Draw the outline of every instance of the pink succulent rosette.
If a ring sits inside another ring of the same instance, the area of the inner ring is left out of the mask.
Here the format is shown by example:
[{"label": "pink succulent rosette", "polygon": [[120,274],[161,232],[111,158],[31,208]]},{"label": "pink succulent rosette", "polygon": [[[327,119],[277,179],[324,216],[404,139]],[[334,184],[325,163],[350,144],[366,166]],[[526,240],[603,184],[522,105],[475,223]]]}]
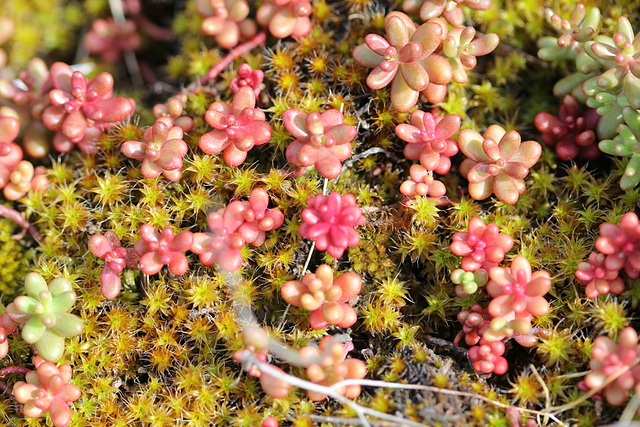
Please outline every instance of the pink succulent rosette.
[{"label": "pink succulent rosette", "polygon": [[121,287],[120,273],[127,267],[136,269],[139,257],[140,256],[133,251],[121,246],[120,240],[115,232],[111,231],[107,231],[104,235],[98,234],[93,235],[88,243],[88,248],[93,255],[105,261],[105,265],[101,274],[101,291],[104,297],[109,300],[113,300],[119,295]]},{"label": "pink succulent rosette", "polygon": [[463,257],[461,266],[463,270],[472,272],[482,268],[488,271],[493,267],[497,266],[504,258],[505,254],[512,248],[514,242],[512,237],[504,233],[500,233],[497,225],[493,223],[486,225],[482,219],[478,217],[474,217],[469,222],[468,231],[464,231],[455,233],[452,238],[451,251],[455,254]]},{"label": "pink succulent rosette", "polygon": [[356,137],[357,131],[355,126],[345,124],[343,114],[333,108],[322,113],[312,112],[307,114],[295,109],[289,109],[284,112],[283,121],[286,128],[296,139],[288,147],[286,151],[286,158],[293,165],[299,167],[307,167],[314,166],[322,176],[328,179],[334,179],[338,177],[342,169],[341,162],[350,157],[352,149],[350,142]]},{"label": "pink succulent rosette", "polygon": [[9,176],[9,182],[3,190],[4,197],[9,200],[18,200],[31,190],[40,191],[44,190],[49,184],[46,174],[46,169],[43,165],[35,168],[31,162],[23,160],[19,162]]},{"label": "pink succulent rosette", "polygon": [[0,188],[3,188],[10,183],[10,176],[12,172],[22,160],[23,156],[22,148],[13,141],[18,135],[20,131],[20,124],[16,117],[0,116]]},{"label": "pink succulent rosette", "polygon": [[140,47],[141,40],[137,32],[136,24],[132,21],[126,20],[121,24],[117,24],[112,17],[108,19],[97,19],[93,21],[91,31],[86,34],[83,39],[83,45],[89,53],[100,55],[100,59],[107,63],[115,63],[121,60],[123,52],[134,51]]},{"label": "pink succulent rosette", "polygon": [[638,362],[640,355],[640,347],[637,332],[631,327],[626,327],[620,332],[617,343],[607,336],[601,336],[595,339],[593,347],[591,351],[592,357],[590,364],[591,371],[586,376],[584,382],[589,389],[601,389],[607,379],[622,370],[627,370],[614,381],[607,385],[604,391],[604,396],[611,405],[621,405],[628,397],[631,391],[640,392],[640,366]]},{"label": "pink succulent rosette", "polygon": [[81,391],[79,387],[69,383],[72,376],[72,367],[68,364],[57,366],[53,363],[45,361],[37,355],[34,359],[36,370],[28,372],[24,381],[17,381],[13,388],[13,393],[17,401],[23,404],[23,412],[26,417],[33,418],[38,418],[49,412],[54,427],[65,427],[71,422],[71,413],[69,405],[80,397]]},{"label": "pink succulent rosette", "polygon": [[391,83],[391,101],[394,109],[400,112],[409,112],[417,103],[420,92],[425,90],[432,83],[436,85],[446,85],[451,81],[453,70],[447,59],[435,52],[446,35],[446,24],[437,22],[427,22],[419,27],[406,15],[400,12],[391,12],[385,18],[385,27],[387,39],[375,34],[370,34],[365,37],[365,43],[354,48],[353,57],[358,63],[373,70],[367,78],[367,85],[373,90],[382,89]]},{"label": "pink succulent rosette", "polygon": [[578,264],[578,268],[575,274],[577,279],[586,286],[585,291],[586,296],[590,298],[595,298],[599,295],[607,294],[610,292],[614,294],[621,294],[625,288],[625,284],[619,276],[619,270],[615,269],[611,270],[606,268],[606,255],[598,252],[591,252],[588,262],[582,262]]},{"label": "pink succulent rosette", "polygon": [[205,153],[214,155],[223,152],[224,161],[230,166],[237,166],[243,163],[247,156],[247,152],[255,145],[260,145],[270,141],[272,130],[266,119],[264,112],[255,107],[256,100],[254,91],[248,87],[242,87],[235,95],[231,106],[223,102],[214,102],[209,108],[205,115],[206,122],[215,129],[203,135],[200,139],[199,146]]},{"label": "pink succulent rosette", "polygon": [[588,108],[582,114],[577,100],[570,95],[566,95],[559,109],[558,118],[546,112],[538,113],[534,120],[535,127],[542,133],[542,141],[548,146],[555,148],[557,155],[562,160],[570,160],[578,157],[589,160],[597,159],[601,154],[595,132],[600,118],[596,110]]},{"label": "pink succulent rosette", "polygon": [[418,12],[422,21],[426,21],[441,16],[454,27],[458,27],[462,25],[464,21],[464,13],[460,6],[465,6],[475,10],[487,10],[491,5],[491,0],[404,0],[402,7],[405,12],[413,14]]},{"label": "pink succulent rosette", "polygon": [[248,39],[255,35],[257,31],[257,27],[254,21],[248,18],[250,10],[249,3],[245,0],[196,0],[195,4],[199,13],[205,17],[202,23],[201,28],[202,32],[209,36],[213,36],[220,47],[227,49],[235,47],[241,39]]},{"label": "pink succulent rosette", "polygon": [[355,197],[351,194],[341,195],[333,191],[329,196],[321,195],[308,199],[308,207],[302,211],[303,224],[299,228],[300,236],[314,240],[318,249],[322,251],[327,250],[332,257],[339,258],[343,255],[346,248],[356,246],[360,243],[360,238],[354,227],[366,222],[361,210],[356,204]]},{"label": "pink succulent rosette", "polygon": [[255,97],[259,95],[264,77],[264,72],[259,69],[253,70],[249,64],[245,63],[239,66],[237,70],[237,77],[232,78],[229,84],[229,88],[234,94],[238,92],[241,87],[249,87],[254,90]]},{"label": "pink succulent rosette", "polygon": [[256,188],[251,193],[249,201],[233,201],[226,207],[209,214],[207,219],[211,233],[194,233],[194,240],[191,251],[199,255],[201,263],[205,265],[211,265],[218,263],[224,271],[235,271],[242,265],[243,259],[240,251],[247,242],[259,247],[265,240],[267,231],[279,228],[284,223],[284,215],[278,209],[268,209],[269,198],[267,193],[264,189]]},{"label": "pink succulent rosette", "polygon": [[256,18],[259,24],[269,29],[270,33],[277,38],[284,38],[290,36],[297,38],[306,37],[311,31],[311,22],[310,17],[312,10],[311,3],[307,0],[265,0],[259,8],[257,12]]},{"label": "pink succulent rosette", "polygon": [[475,304],[468,309],[460,311],[457,316],[457,319],[462,326],[462,331],[454,338],[454,344],[458,345],[461,339],[464,337],[465,343],[470,346],[476,345],[480,341],[485,330],[489,327],[491,316],[485,308],[478,304]]},{"label": "pink succulent rosette", "polygon": [[[115,124],[124,120],[133,114],[135,104],[132,99],[120,97],[112,97],[114,80],[110,73],[101,73],[89,81],[78,71],[73,71],[69,65],[57,61],[51,68],[51,76],[54,88],[48,93],[52,105],[45,109],[42,118],[45,125],[48,129],[58,132],[59,137],[53,142],[58,151],[70,151],[74,144],[83,141],[89,128],[96,127],[102,130],[107,129]],[[89,154],[95,154],[95,150],[90,152],[85,151],[90,145],[86,143],[79,147]]]},{"label": "pink succulent rosette", "polygon": [[605,269],[618,271],[623,269],[629,278],[634,279],[640,277],[640,222],[637,215],[632,212],[627,212],[621,219],[619,225],[609,223],[605,223],[600,226],[600,237],[596,240],[595,247],[602,253],[606,255],[605,264]]},{"label": "pink succulent rosette", "polygon": [[490,280],[486,287],[488,293],[493,298],[488,307],[488,311],[495,318],[499,317],[508,318],[514,315],[516,319],[527,318],[531,316],[537,317],[546,315],[549,311],[549,304],[544,297],[551,287],[551,281],[549,273],[545,271],[537,271],[533,273],[529,262],[524,256],[518,255],[512,262],[509,268],[499,267],[493,267],[489,272]]},{"label": "pink succulent rosette", "polygon": [[334,279],[332,269],[327,264],[323,264],[317,268],[316,273],[306,273],[300,281],[295,280],[286,282],[281,289],[282,297],[291,305],[304,308],[312,312],[309,318],[312,328],[317,330],[325,328],[329,324],[345,328],[352,326],[357,320],[356,311],[346,303],[359,294],[362,284],[360,276],[354,273],[343,273]]},{"label": "pink succulent rosette", "polygon": [[153,126],[145,131],[143,135],[143,141],[125,141],[121,147],[121,151],[125,156],[142,161],[141,173],[146,178],[156,178],[161,174],[170,181],[179,181],[182,175],[183,158],[186,154],[188,150],[188,146],[183,140],[184,133],[182,128],[178,126],[170,127],[171,120],[161,118],[156,120]]},{"label": "pink succulent rosette", "polygon": [[140,255],[139,268],[144,274],[150,275],[154,275],[158,273],[164,265],[168,265],[170,272],[175,275],[182,275],[188,270],[188,261],[184,253],[191,248],[194,239],[193,234],[189,231],[182,231],[176,235],[170,227],[163,228],[162,232],[158,232],[153,226],[144,223],[140,230],[141,239],[134,246],[134,250]]},{"label": "pink succulent rosette", "polygon": [[477,345],[471,347],[468,352],[468,357],[473,363],[473,367],[476,371],[487,374],[494,373],[498,375],[502,375],[506,373],[508,369],[508,362],[503,356],[506,350],[504,342],[500,341],[487,342],[482,338]]},{"label": "pink succulent rosette", "polygon": [[469,193],[475,200],[484,200],[494,193],[500,201],[509,204],[515,204],[520,196],[526,189],[524,178],[528,175],[529,169],[539,160],[542,150],[540,144],[534,141],[526,141],[522,142],[519,133],[513,130],[508,132],[498,125],[491,125],[482,136],[474,130],[467,129],[461,130],[458,139],[459,148],[468,158],[463,161],[460,167],[460,172],[469,182]]},{"label": "pink succulent rosette", "polygon": [[425,196],[427,195],[436,198],[443,197],[446,193],[446,187],[441,181],[434,179],[432,171],[426,170],[421,164],[415,164],[410,167],[410,180],[404,181],[400,187],[400,192],[410,198],[413,198],[417,196]]},{"label": "pink succulent rosette", "polygon": [[445,116],[434,115],[420,110],[416,110],[411,113],[410,124],[400,124],[396,126],[395,133],[404,141],[408,143],[404,149],[404,156],[411,160],[419,160],[424,169],[443,175],[449,172],[451,165],[450,157],[454,156],[458,151],[457,143],[452,137],[460,128],[461,120],[458,115],[452,114]]}]

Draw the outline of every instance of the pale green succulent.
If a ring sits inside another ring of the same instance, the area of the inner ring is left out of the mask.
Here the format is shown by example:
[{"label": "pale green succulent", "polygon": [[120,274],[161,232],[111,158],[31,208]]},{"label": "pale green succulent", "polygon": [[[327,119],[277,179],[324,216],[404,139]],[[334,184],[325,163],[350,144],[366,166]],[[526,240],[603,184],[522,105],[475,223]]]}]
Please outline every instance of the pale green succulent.
[{"label": "pale green succulent", "polygon": [[81,319],[71,313],[67,313],[73,306],[76,300],[76,295],[72,288],[72,283],[66,278],[56,278],[48,285],[43,277],[39,273],[31,272],[25,278],[25,288],[27,295],[18,297],[7,308],[7,312],[13,321],[23,325],[22,336],[26,343],[34,344],[40,356],[44,359],[54,363],[60,360],[64,352],[64,338],[76,336],[82,332],[83,325]]},{"label": "pale green succulent", "polygon": [[640,112],[628,106],[623,109],[622,113],[625,124],[620,124],[618,128],[618,135],[612,139],[604,140],[599,143],[599,149],[607,154],[624,157],[631,157],[621,179],[620,185],[623,190],[629,190],[636,186],[640,181]]}]

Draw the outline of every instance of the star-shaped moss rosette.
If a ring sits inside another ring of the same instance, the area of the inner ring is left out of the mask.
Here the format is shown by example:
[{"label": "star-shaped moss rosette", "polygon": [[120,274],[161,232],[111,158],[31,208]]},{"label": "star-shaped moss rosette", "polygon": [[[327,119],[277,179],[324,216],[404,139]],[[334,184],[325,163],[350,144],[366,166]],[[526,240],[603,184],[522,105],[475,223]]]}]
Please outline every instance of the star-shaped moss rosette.
[{"label": "star-shaped moss rosette", "polygon": [[446,24],[435,22],[427,22],[419,27],[406,15],[400,12],[392,12],[385,17],[385,27],[387,35],[387,39],[375,34],[370,34],[365,37],[365,43],[356,47],[353,52],[354,59],[363,66],[370,68],[374,68],[367,78],[367,85],[374,90],[381,89],[391,83],[391,102],[394,109],[400,112],[408,112],[416,105],[420,92],[425,90],[430,84],[445,85],[451,81],[452,75],[452,67],[446,59],[435,52],[446,35]]},{"label": "star-shaped moss rosette", "polygon": [[22,411],[25,416],[31,418],[39,418],[49,412],[54,427],[66,427],[71,421],[71,411],[69,405],[80,397],[81,389],[77,386],[70,383],[72,376],[72,367],[68,364],[56,365],[36,355],[34,362],[36,370],[28,372],[25,377],[25,381],[17,381],[13,388],[13,394],[18,402],[24,404]]},{"label": "star-shaped moss rosette", "polygon": [[335,179],[340,175],[342,168],[341,162],[350,157],[352,149],[350,142],[356,137],[357,131],[355,126],[345,124],[344,117],[337,109],[331,109],[322,113],[312,112],[305,114],[301,110],[289,109],[283,113],[283,122],[286,128],[296,139],[288,147],[286,151],[286,159],[293,165],[299,167],[309,167],[314,166],[321,175],[328,179]]},{"label": "star-shaped moss rosette", "polygon": [[241,87],[234,97],[231,105],[220,101],[212,103],[205,115],[206,122],[215,129],[203,135],[199,141],[199,146],[205,153],[214,155],[222,152],[225,162],[230,166],[237,166],[243,163],[247,156],[247,152],[257,145],[264,144],[270,140],[272,133],[272,129],[266,121],[266,117],[263,111],[255,107],[256,99],[253,89],[246,87]]},{"label": "star-shaped moss rosette", "polygon": [[618,134],[612,139],[602,140],[598,145],[601,151],[608,154],[623,157],[630,157],[629,161],[621,178],[620,187],[624,190],[629,190],[634,188],[640,181],[640,112],[628,106],[623,109],[622,113],[625,124],[618,125]]},{"label": "star-shaped moss rosette", "polygon": [[26,343],[35,344],[39,355],[45,360],[56,363],[63,356],[65,344],[64,338],[76,336],[82,332],[83,324],[81,319],[68,312],[73,306],[76,300],[76,295],[69,280],[61,277],[55,279],[48,285],[43,277],[39,273],[31,272],[26,276],[25,283],[26,296],[17,297],[7,308],[7,313],[14,322],[23,325],[22,336]]},{"label": "star-shaped moss rosette", "polygon": [[466,129],[460,131],[458,142],[460,149],[468,158],[463,161],[460,167],[460,172],[469,182],[469,193],[475,200],[484,200],[494,193],[500,201],[509,204],[515,204],[520,196],[526,189],[524,178],[528,175],[529,169],[539,160],[542,150],[540,144],[534,141],[522,141],[518,132],[514,130],[508,132],[498,125],[491,125],[482,136],[474,130]]}]

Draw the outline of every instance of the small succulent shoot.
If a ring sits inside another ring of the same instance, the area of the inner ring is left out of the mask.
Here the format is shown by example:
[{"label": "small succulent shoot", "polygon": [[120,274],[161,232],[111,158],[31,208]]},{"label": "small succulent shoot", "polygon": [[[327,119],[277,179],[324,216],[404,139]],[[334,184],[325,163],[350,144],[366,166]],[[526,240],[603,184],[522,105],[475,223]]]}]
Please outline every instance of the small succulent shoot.
[{"label": "small succulent shoot", "polygon": [[[585,43],[585,52],[606,70],[599,76],[593,78],[583,84],[583,90],[587,96],[592,97],[597,93],[602,97],[614,97],[624,95],[628,103],[635,109],[640,108],[640,60],[636,57],[640,56],[640,34],[635,35],[630,23],[626,17],[619,17],[617,24],[617,30],[613,38],[607,37],[600,37],[597,41]],[[594,101],[601,102],[596,96]],[[598,91],[596,86],[604,91]]]},{"label": "small succulent shoot", "polygon": [[613,294],[621,294],[625,288],[625,284],[619,276],[619,269],[606,269],[606,255],[598,252],[592,252],[589,257],[588,262],[583,262],[579,263],[575,275],[579,282],[586,286],[585,291],[586,296],[590,298],[595,298],[599,295],[605,295],[610,292]]},{"label": "small succulent shoot", "polygon": [[171,126],[171,120],[165,120],[162,118],[156,120],[153,126],[145,131],[143,135],[143,141],[125,141],[121,147],[121,152],[127,157],[142,161],[141,171],[143,176],[148,179],[152,179],[157,177],[161,174],[169,181],[179,181],[182,175],[183,158],[188,151],[188,147],[185,141],[183,140],[184,132],[182,128],[178,126]]},{"label": "small succulent shoot", "polygon": [[597,144],[596,135],[597,124],[600,118],[596,110],[588,108],[582,114],[578,101],[570,95],[566,95],[559,109],[558,118],[546,112],[539,113],[535,116],[534,123],[536,127],[542,134],[542,141],[548,146],[554,148],[560,160],[571,160],[577,157],[589,160],[595,160],[602,154]]},{"label": "small succulent shoot", "polygon": [[500,125],[491,125],[482,136],[474,130],[466,129],[460,131],[458,141],[460,149],[468,158],[463,161],[459,169],[469,182],[469,193],[475,200],[484,200],[494,193],[500,201],[509,204],[515,204],[520,196],[526,189],[524,179],[528,174],[529,170],[540,158],[542,151],[540,144],[534,141],[522,141],[518,131],[512,130],[507,132]]},{"label": "small succulent shoot", "polygon": [[49,183],[46,174],[46,168],[43,166],[34,167],[32,163],[23,159],[17,164],[15,169],[11,172],[7,186],[3,189],[3,193],[6,199],[11,200],[18,200],[31,190],[40,191],[45,190]]},{"label": "small succulent shoot", "polygon": [[637,215],[633,212],[627,212],[620,220],[620,224],[604,223],[600,226],[600,237],[596,240],[595,245],[600,252],[606,256],[604,263],[604,267],[608,270],[619,271],[623,269],[629,278],[634,279],[640,277],[640,222]]},{"label": "small succulent shoot", "polygon": [[65,345],[64,341],[65,337],[73,337],[78,335],[82,332],[83,326],[82,320],[76,316],[68,312],[73,306],[76,300],[76,295],[69,280],[61,277],[55,279],[48,285],[43,277],[39,273],[31,272],[25,277],[25,289],[28,295],[17,297],[7,308],[7,313],[14,322],[23,325],[22,336],[25,342],[35,345],[39,355],[45,360],[56,363],[62,357]]},{"label": "small succulent shoot", "polygon": [[328,179],[335,179],[340,175],[342,168],[342,162],[351,156],[352,147],[350,143],[354,140],[357,134],[356,127],[345,123],[343,114],[333,108],[322,113],[312,112],[305,114],[301,110],[290,109],[283,112],[283,122],[286,128],[296,139],[290,143],[286,151],[286,159],[293,165],[299,167],[315,167],[320,175]]},{"label": "small succulent shoot", "polygon": [[421,21],[427,21],[442,16],[452,27],[460,27],[464,21],[464,12],[460,6],[465,6],[475,10],[485,10],[491,8],[491,0],[404,0],[402,7],[405,12],[411,14],[419,13]]},{"label": "small succulent shoot", "polygon": [[194,122],[192,118],[184,114],[184,105],[187,99],[186,94],[180,94],[170,98],[165,104],[156,104],[153,108],[153,114],[156,119],[163,119],[170,129],[174,126],[179,126],[185,132],[190,132],[194,126]]},{"label": "small succulent shoot", "polygon": [[269,141],[272,135],[272,130],[266,119],[264,112],[256,107],[256,98],[253,89],[243,86],[235,95],[231,106],[226,103],[220,101],[212,103],[205,115],[206,122],[215,129],[203,135],[199,141],[199,146],[205,153],[214,155],[223,152],[224,161],[230,166],[237,166],[243,163],[247,156],[247,152],[256,145],[260,145]]},{"label": "small succulent shoot", "polygon": [[458,151],[457,143],[452,137],[458,132],[461,124],[461,117],[455,114],[450,114],[446,116],[437,115],[419,110],[411,112],[410,124],[400,124],[396,126],[395,133],[399,138],[408,143],[404,149],[404,156],[411,160],[419,160],[421,165],[425,170],[434,172],[443,175],[449,172],[451,165],[450,157],[454,156]]},{"label": "small succulent shoot", "polygon": [[503,356],[506,350],[504,342],[498,341],[488,342],[482,339],[477,345],[471,347],[468,352],[468,356],[472,363],[474,369],[479,372],[487,374],[494,373],[498,375],[502,375],[506,373],[508,369],[508,362]]},{"label": "small succulent shoot", "polygon": [[66,427],[71,421],[71,413],[69,405],[81,397],[81,389],[77,386],[69,383],[72,377],[72,367],[68,364],[56,365],[36,355],[34,362],[36,370],[28,372],[25,377],[25,381],[19,381],[14,384],[13,394],[18,402],[24,405],[22,411],[25,416],[31,418],[39,418],[49,413],[53,427]]},{"label": "small succulent shoot", "polygon": [[487,283],[489,276],[486,270],[481,268],[472,272],[459,269],[454,270],[451,275],[451,281],[457,285],[455,289],[456,295],[461,298],[465,298],[475,293],[478,289],[478,288],[483,286]]},{"label": "small succulent shoot", "polygon": [[23,158],[23,152],[19,145],[13,142],[20,132],[20,125],[17,118],[8,116],[0,116],[0,188],[3,188],[10,183],[10,176],[12,172]]},{"label": "small succulent shoot", "polygon": [[253,70],[249,64],[245,63],[239,66],[237,70],[237,76],[231,79],[229,86],[230,89],[234,94],[238,92],[241,87],[248,87],[253,89],[255,96],[258,97],[263,86],[264,72],[259,69]]},{"label": "small succulent shoot", "polygon": [[124,52],[131,52],[136,50],[140,47],[141,39],[137,31],[135,21],[127,20],[121,23],[116,23],[112,17],[108,19],[98,19],[94,20],[91,27],[91,31],[85,34],[82,42],[84,47],[89,53],[99,55],[101,60],[106,63],[114,64],[121,60]]},{"label": "small succulent shoot", "polygon": [[[48,93],[52,105],[46,108],[41,118],[48,129],[58,132],[58,138],[54,141],[54,145],[57,150],[63,152],[70,151],[74,145],[79,143],[85,138],[87,129],[96,126],[101,129],[107,129],[124,120],[132,115],[136,104],[132,99],[112,96],[114,80],[111,74],[104,72],[99,74],[88,82],[81,72],[72,70],[70,66],[60,62],[56,62],[51,67],[51,76],[54,88]],[[95,151],[88,152],[88,147],[85,143],[79,147],[87,154],[95,154]]]},{"label": "small succulent shoot", "polygon": [[473,346],[477,344],[483,336],[484,332],[489,326],[491,320],[491,316],[485,308],[478,304],[474,304],[469,309],[460,311],[456,317],[462,326],[462,331],[454,338],[454,344],[458,345],[461,339],[464,337],[465,343],[469,346]]},{"label": "small succulent shoot", "polygon": [[[546,61],[553,61],[562,59],[567,60],[575,60],[579,54],[583,52],[583,44],[593,39],[600,24],[600,10],[596,7],[591,7],[587,13],[585,4],[578,3],[575,7],[569,19],[564,19],[550,9],[545,10],[546,21],[559,33],[562,34],[558,37],[542,37],[538,42],[539,49],[538,54],[539,58]],[[588,57],[583,59],[592,62]],[[578,65],[579,70],[585,69]]]},{"label": "small succulent shoot", "polygon": [[601,151],[608,154],[623,157],[630,157],[629,161],[621,178],[620,185],[623,190],[630,190],[640,183],[640,112],[628,106],[622,110],[622,114],[625,124],[618,125],[618,134],[612,139],[601,140],[598,145]]},{"label": "small succulent shoot", "polygon": [[549,273],[545,271],[532,272],[529,261],[523,255],[517,255],[509,267],[493,267],[489,272],[490,280],[486,287],[488,293],[493,298],[488,307],[489,313],[495,318],[513,316],[517,318],[526,318],[530,316],[540,317],[546,315],[550,309],[549,304],[544,297],[551,287],[551,279]]},{"label": "small succulent shoot", "polygon": [[268,28],[270,33],[275,37],[281,39],[290,36],[297,38],[301,38],[310,34],[312,27],[310,16],[312,12],[312,8],[311,3],[307,0],[266,0],[258,9],[256,15],[256,19],[261,26]]},{"label": "small succulent shoot", "polygon": [[241,40],[245,40],[254,36],[257,32],[257,27],[254,21],[248,17],[250,10],[249,3],[245,0],[196,0],[195,4],[198,11],[205,18],[202,22],[201,27],[201,31],[206,35],[214,37],[215,41],[221,48],[228,49],[235,47]]},{"label": "small succulent shoot", "polygon": [[319,195],[306,200],[308,207],[302,211],[303,224],[299,227],[299,232],[302,237],[315,240],[317,250],[326,251],[334,258],[339,259],[348,247],[354,247],[359,244],[360,238],[354,227],[364,224],[366,220],[356,202],[355,198],[352,193],[341,195],[337,192],[331,192],[329,196]]},{"label": "small succulent shoot", "polygon": [[[595,339],[591,352],[592,358],[590,365],[591,370],[585,378],[584,383],[589,389],[604,389],[604,395],[608,403],[615,406],[623,404],[634,389],[636,393],[640,390],[640,366],[637,361],[640,356],[640,347],[637,332],[631,327],[626,327],[620,332],[617,342],[606,336],[601,336]],[[620,376],[605,386],[607,379],[624,369],[628,369],[628,372]]]},{"label": "small succulent shoot", "polygon": [[101,285],[101,291],[104,297],[109,300],[113,300],[119,295],[121,287],[120,273],[127,267],[133,268],[137,266],[138,255],[133,251],[121,246],[120,240],[115,232],[111,231],[107,231],[104,235],[98,234],[93,235],[88,243],[88,247],[91,253],[96,257],[104,260],[105,264],[100,277]]},{"label": "small succulent shoot", "polygon": [[485,225],[483,220],[478,217],[474,217],[469,222],[468,231],[463,231],[455,233],[452,238],[451,251],[455,254],[463,257],[461,266],[464,271],[470,272],[474,272],[481,268],[487,271],[496,266],[503,260],[505,255],[512,247],[514,243],[513,238],[507,234],[500,232],[498,226],[493,223]]},{"label": "small succulent shoot", "polygon": [[240,251],[246,242],[259,247],[266,240],[266,232],[279,228],[284,223],[284,216],[279,209],[268,209],[269,199],[267,192],[261,188],[257,188],[251,191],[249,201],[233,201],[228,206],[208,215],[208,224],[211,232],[205,233],[194,233],[194,239],[191,251],[199,255],[201,263],[205,265],[212,265],[216,263],[225,271],[235,271],[241,267],[243,259]]},{"label": "small succulent shoot", "polygon": [[452,79],[458,83],[463,84],[468,81],[467,71],[472,70],[477,64],[476,56],[483,56],[492,52],[499,45],[499,37],[495,34],[491,33],[475,38],[476,32],[473,27],[458,27],[450,30],[442,43],[442,52],[449,61],[453,69]]},{"label": "small succulent shoot", "polygon": [[144,274],[150,275],[154,275],[158,273],[164,265],[168,265],[169,271],[175,275],[183,275],[188,269],[188,261],[184,253],[192,247],[194,236],[190,231],[184,230],[177,234],[169,227],[165,227],[160,233],[152,226],[148,224],[143,224],[140,229],[140,233],[141,239],[136,242],[133,249],[140,255],[139,268]]},{"label": "small succulent shoot", "polygon": [[[308,360],[321,358],[319,363],[312,363],[307,366],[307,375],[310,381],[314,383],[326,386],[330,386],[338,382],[350,379],[362,379],[366,376],[367,370],[366,366],[363,361],[351,358],[346,359],[347,352],[354,347],[350,341],[346,343],[338,342],[332,336],[326,335],[320,342],[317,348],[309,346],[305,347],[300,350],[301,357]],[[350,399],[355,399],[360,395],[361,389],[359,385],[349,385],[336,388],[336,392]],[[307,392],[309,398],[313,401],[321,401],[326,399],[326,395],[309,390]]]},{"label": "small succulent shoot", "polygon": [[42,59],[38,58],[34,58],[29,61],[26,69],[19,72],[17,81],[14,81],[0,77],[0,96],[20,107],[28,109],[35,120],[41,120],[43,111],[50,105],[49,92],[53,86],[48,67]]},{"label": "small succulent shoot", "polygon": [[425,196],[427,195],[436,198],[443,197],[446,193],[446,186],[440,181],[435,179],[432,171],[426,169],[420,164],[415,164],[410,167],[410,179],[403,182],[400,187],[400,192],[410,198],[414,198],[418,196]]},{"label": "small succulent shoot", "polygon": [[334,279],[331,267],[326,264],[321,264],[314,273],[306,273],[300,281],[295,280],[286,282],[281,289],[281,293],[284,299],[290,304],[297,307],[302,307],[312,312],[309,317],[312,328],[317,330],[325,328],[328,324],[346,328],[352,326],[357,320],[356,311],[346,303],[360,293],[362,285],[361,277],[354,273],[342,273]]},{"label": "small succulent shoot", "polygon": [[353,52],[354,59],[363,66],[370,68],[374,68],[367,78],[368,87],[375,90],[384,88],[391,82],[391,102],[394,109],[400,112],[409,112],[417,103],[420,92],[425,90],[430,83],[438,85],[445,85],[449,83],[452,77],[452,67],[444,57],[435,53],[446,34],[446,25],[434,22],[428,22],[416,28],[416,24],[406,15],[400,12],[392,12],[385,17],[385,27],[387,35],[387,39],[375,34],[370,34],[365,37],[365,43],[356,47]]}]

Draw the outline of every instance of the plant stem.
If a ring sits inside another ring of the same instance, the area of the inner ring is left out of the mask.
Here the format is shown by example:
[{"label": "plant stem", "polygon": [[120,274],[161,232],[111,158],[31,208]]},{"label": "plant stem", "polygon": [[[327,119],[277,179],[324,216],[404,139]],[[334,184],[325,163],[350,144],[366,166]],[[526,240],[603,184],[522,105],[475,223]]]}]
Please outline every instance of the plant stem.
[{"label": "plant stem", "polygon": [[30,369],[25,367],[15,366],[10,366],[0,369],[0,376],[3,376],[13,374],[26,374],[32,370]]},{"label": "plant stem", "polygon": [[13,237],[19,239],[23,237],[27,231],[39,244],[42,240],[42,237],[37,229],[32,225],[17,211],[11,208],[9,208],[3,205],[0,205],[0,216],[13,220],[14,222],[22,228],[22,232]]}]

